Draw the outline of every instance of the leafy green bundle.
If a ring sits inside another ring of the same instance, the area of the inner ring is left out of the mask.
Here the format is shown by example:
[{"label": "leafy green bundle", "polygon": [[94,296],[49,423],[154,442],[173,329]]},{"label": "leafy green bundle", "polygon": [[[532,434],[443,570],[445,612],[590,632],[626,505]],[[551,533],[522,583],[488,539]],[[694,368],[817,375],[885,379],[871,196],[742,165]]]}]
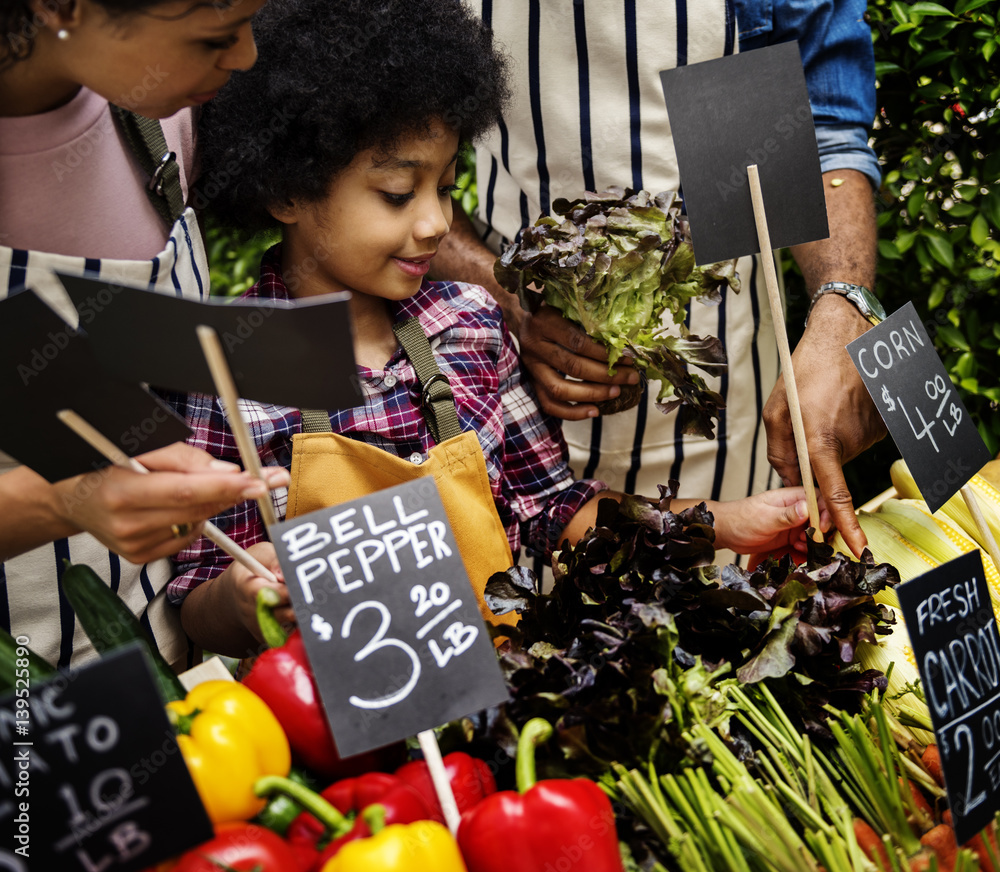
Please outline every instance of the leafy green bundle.
[{"label": "leafy green bundle", "polygon": [[677,485],[673,481],[657,503],[638,497],[601,501],[596,527],[575,546],[557,555],[553,591],[542,594],[531,571],[520,567],[492,576],[486,588],[487,603],[497,614],[516,609],[522,616],[517,628],[502,628],[511,641],[499,650],[512,699],[493,715],[491,734],[504,748],[527,719],[540,714],[555,722],[562,754],[573,770],[599,773],[613,761],[640,768],[650,761],[669,768],[680,744],[677,739],[687,691],[678,685],[679,672],[703,663],[706,680],[728,672],[744,683],[767,682],[790,716],[810,732],[827,735],[825,704],[856,710],[866,692],[886,686],[883,673],[864,669],[855,660],[855,648],[861,640],[875,641],[894,621],[891,610],[876,603],[873,595],[899,580],[894,568],[875,564],[868,553],[860,564],[822,544],[811,543],[807,564],[796,568],[789,559],[769,560],[752,573],[735,566],[714,567],[714,520],[703,504],[676,514],[668,510]]},{"label": "leafy green bundle", "polygon": [[[687,221],[682,215],[680,199],[670,191],[651,196],[647,191],[614,188],[571,201],[559,198],[551,206],[556,218],[544,216],[523,231],[520,241],[510,245],[494,265],[494,273],[501,286],[532,304],[544,300],[608,348],[610,371],[621,357],[627,356],[648,379],[662,381],[656,404],[664,413],[680,406],[681,425],[687,433],[713,437],[713,420],[724,405],[722,398],[687,368],[694,365],[710,375],[719,375],[725,367],[726,355],[718,338],[691,335],[684,326],[685,308],[692,299],[718,304],[724,289],[740,290],[734,261],[696,268]],[[678,334],[668,332],[671,322]]]}]

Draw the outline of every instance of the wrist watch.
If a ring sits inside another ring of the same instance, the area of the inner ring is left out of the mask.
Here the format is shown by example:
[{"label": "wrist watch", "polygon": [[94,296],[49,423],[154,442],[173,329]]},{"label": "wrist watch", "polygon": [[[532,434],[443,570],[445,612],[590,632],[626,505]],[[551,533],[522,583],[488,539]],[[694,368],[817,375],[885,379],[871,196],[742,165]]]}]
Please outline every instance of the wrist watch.
[{"label": "wrist watch", "polygon": [[881,323],[886,317],[886,313],[880,302],[868,288],[860,285],[834,281],[822,284],[813,296],[805,321],[807,325],[812,308],[821,296],[832,293],[842,296],[849,300],[866,319],[874,325]]}]

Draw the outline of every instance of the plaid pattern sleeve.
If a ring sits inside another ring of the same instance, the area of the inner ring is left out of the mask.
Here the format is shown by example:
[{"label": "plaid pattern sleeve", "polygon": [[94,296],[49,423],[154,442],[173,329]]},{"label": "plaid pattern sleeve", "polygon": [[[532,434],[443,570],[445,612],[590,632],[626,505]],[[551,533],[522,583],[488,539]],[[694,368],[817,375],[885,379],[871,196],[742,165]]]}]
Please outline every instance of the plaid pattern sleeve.
[{"label": "plaid pattern sleeve", "polygon": [[504,493],[520,524],[520,540],[532,552],[548,557],[558,545],[559,535],[575,514],[596,495],[607,488],[606,483],[595,480],[575,480],[558,420],[542,413],[530,384],[526,378],[513,343],[505,326],[501,323],[503,342],[499,365],[502,381],[501,393],[504,413]]},{"label": "plaid pattern sleeve", "polygon": [[480,440],[497,507],[515,558],[522,546],[547,556],[557,544],[560,532],[583,505],[608,486],[598,480],[574,481],[558,419],[543,414],[518,358],[517,352],[498,307],[483,288],[471,284],[438,282],[438,293],[449,308],[463,313],[457,324],[434,333],[422,315],[421,322],[436,343],[435,356],[455,389],[462,429],[475,429]]},{"label": "plaid pattern sleeve", "polygon": [[[279,406],[260,404],[241,399],[239,403],[241,414],[250,427],[263,466],[290,466],[292,434],[299,431],[301,418],[298,410]],[[218,458],[242,465],[236,442],[218,398],[204,395],[192,394],[187,399],[186,419],[194,434],[186,441]],[[175,575],[168,585],[168,600],[178,605],[194,587],[218,575],[231,564],[233,559],[203,535],[172,558]],[[244,548],[268,539],[257,503],[253,500],[240,503],[213,518],[212,522]],[[287,489],[279,489],[271,492],[277,518],[284,517],[287,500]]]}]

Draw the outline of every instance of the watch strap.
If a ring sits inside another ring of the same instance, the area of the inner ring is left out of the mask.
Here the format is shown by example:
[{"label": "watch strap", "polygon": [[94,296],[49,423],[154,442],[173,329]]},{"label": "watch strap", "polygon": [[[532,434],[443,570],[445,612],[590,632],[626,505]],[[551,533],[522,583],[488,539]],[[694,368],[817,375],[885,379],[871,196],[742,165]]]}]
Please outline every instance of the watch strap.
[{"label": "watch strap", "polygon": [[845,298],[854,305],[863,316],[874,325],[878,325],[886,316],[881,306],[876,310],[864,301],[869,297],[878,305],[877,300],[868,288],[857,284],[835,281],[831,281],[821,285],[814,294],[804,323],[808,324],[809,317],[818,299],[827,294],[836,294]]}]

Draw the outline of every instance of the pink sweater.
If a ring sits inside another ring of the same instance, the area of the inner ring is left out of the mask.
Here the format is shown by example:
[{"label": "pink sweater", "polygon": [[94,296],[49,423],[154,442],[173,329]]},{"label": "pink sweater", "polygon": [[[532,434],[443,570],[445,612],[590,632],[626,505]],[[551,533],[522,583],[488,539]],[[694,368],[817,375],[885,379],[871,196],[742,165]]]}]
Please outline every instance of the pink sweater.
[{"label": "pink sweater", "polygon": [[[0,117],[0,245],[75,256],[132,260],[154,258],[163,248],[169,233],[144,192],[145,178],[119,134],[106,100],[84,87],[69,103],[51,112],[25,117]],[[193,164],[193,118],[188,108],[161,122],[169,148],[177,154],[181,169],[181,183],[186,197]]]}]

